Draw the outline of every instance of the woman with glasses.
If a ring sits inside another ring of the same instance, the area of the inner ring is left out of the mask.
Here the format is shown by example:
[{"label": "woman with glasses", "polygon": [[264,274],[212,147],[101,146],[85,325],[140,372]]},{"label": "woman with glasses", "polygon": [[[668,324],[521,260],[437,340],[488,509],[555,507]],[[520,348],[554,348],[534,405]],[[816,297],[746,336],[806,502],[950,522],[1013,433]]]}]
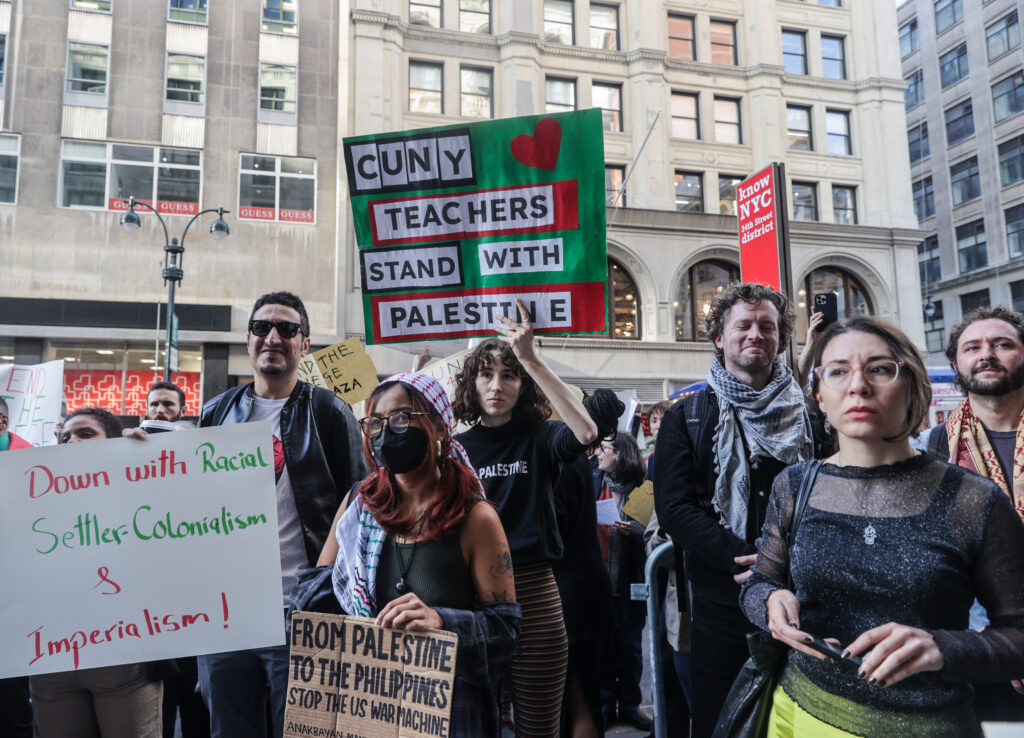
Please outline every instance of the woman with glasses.
[{"label": "woman with glasses", "polygon": [[512,574],[508,543],[496,511],[483,497],[480,484],[461,446],[453,438],[454,419],[447,396],[437,381],[423,374],[404,373],[388,378],[375,389],[366,403],[367,416],[359,421],[364,435],[364,450],[372,472],[352,490],[353,502],[339,515],[334,542],[329,540],[319,562],[333,561],[333,590],[345,614],[374,617],[379,626],[406,630],[443,629],[459,635],[451,718],[451,736],[499,736],[500,718],[493,688],[515,652],[521,617]]},{"label": "woman with glasses", "polygon": [[[523,612],[523,627],[518,651],[510,667],[510,674],[516,735],[548,738],[558,734],[568,655],[568,646],[560,597],[551,564],[562,557],[563,543],[557,528],[553,489],[563,464],[573,462],[598,436],[597,427],[581,402],[536,353],[529,313],[518,299],[519,323],[499,315],[501,338],[482,341],[471,353],[457,377],[455,417],[473,427],[458,436],[486,488],[488,498],[497,506],[508,538],[515,571],[515,587]],[[548,422],[553,406],[564,422]]]},{"label": "woman with glasses", "polygon": [[[774,738],[797,736],[897,736],[901,738],[982,736],[971,707],[971,681],[1001,681],[1024,676],[1024,526],[999,488],[974,474],[913,451],[908,440],[929,408],[932,390],[920,355],[902,332],[880,321],[860,316],[829,327],[815,351],[813,393],[839,438],[839,451],[821,465],[791,548],[785,542],[794,520],[795,497],[809,463],[792,465],[776,480],[752,576],[741,592],[741,603],[749,619],[792,648],[774,696],[768,734]],[[981,633],[968,630],[968,613],[975,597],[990,610],[992,625]]]}]

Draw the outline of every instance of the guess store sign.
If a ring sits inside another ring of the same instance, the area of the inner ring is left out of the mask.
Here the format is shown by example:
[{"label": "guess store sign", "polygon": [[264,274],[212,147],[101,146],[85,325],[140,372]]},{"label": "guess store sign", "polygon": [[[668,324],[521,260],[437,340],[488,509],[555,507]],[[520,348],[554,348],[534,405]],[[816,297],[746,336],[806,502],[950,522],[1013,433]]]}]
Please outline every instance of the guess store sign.
[{"label": "guess store sign", "polygon": [[[162,214],[181,215],[194,215],[198,213],[200,209],[198,203],[181,202],[173,201],[162,201],[158,200],[155,206],[156,210]],[[127,211],[129,208],[129,200],[120,198],[110,198],[108,201],[108,209],[115,211]],[[136,199],[136,203],[144,203],[153,207],[153,202],[146,200]],[[144,208],[136,212],[142,213],[146,211]]]}]

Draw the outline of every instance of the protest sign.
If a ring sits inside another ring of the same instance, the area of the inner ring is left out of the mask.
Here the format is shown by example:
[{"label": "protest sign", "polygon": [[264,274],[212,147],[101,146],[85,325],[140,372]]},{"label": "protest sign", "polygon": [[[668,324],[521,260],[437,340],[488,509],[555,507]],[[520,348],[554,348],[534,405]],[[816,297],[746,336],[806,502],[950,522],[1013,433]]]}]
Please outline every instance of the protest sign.
[{"label": "protest sign", "polygon": [[4,482],[0,505],[0,591],[7,593],[0,615],[0,677],[47,673],[281,644],[284,638],[273,446],[270,422],[254,422],[207,429],[156,434],[142,441],[122,438],[0,453],[0,477]]},{"label": "protest sign", "polygon": [[392,738],[418,736],[445,738],[451,734],[451,708],[455,674],[458,637],[450,632],[438,630],[406,631],[380,628],[369,618],[298,612],[293,614],[290,636],[289,680],[285,716],[285,736],[297,738],[313,735],[338,738]]},{"label": "protest sign", "polygon": [[358,338],[353,338],[320,350],[300,360],[298,378],[315,386],[331,389],[341,399],[352,405],[366,399],[378,383],[376,368]]},{"label": "protest sign", "polygon": [[607,323],[605,292],[607,273],[603,138],[600,109],[525,117],[344,139],[344,148],[356,238],[360,251],[363,304],[367,344],[491,335],[500,314],[518,321],[516,297],[526,303],[536,333],[576,333],[605,332]]},{"label": "protest sign", "polygon": [[650,522],[654,509],[653,482],[648,480],[631,492],[627,501],[622,510],[627,515],[631,517],[645,527]]},{"label": "protest sign", "polygon": [[54,428],[60,419],[63,381],[64,361],[57,360],[35,365],[0,365],[0,395],[8,405],[9,431],[35,446],[55,444]]},{"label": "protest sign", "polygon": [[450,402],[455,403],[455,392],[457,385],[456,376],[463,368],[466,360],[474,349],[467,349],[426,365],[420,371],[438,381],[445,390]]}]

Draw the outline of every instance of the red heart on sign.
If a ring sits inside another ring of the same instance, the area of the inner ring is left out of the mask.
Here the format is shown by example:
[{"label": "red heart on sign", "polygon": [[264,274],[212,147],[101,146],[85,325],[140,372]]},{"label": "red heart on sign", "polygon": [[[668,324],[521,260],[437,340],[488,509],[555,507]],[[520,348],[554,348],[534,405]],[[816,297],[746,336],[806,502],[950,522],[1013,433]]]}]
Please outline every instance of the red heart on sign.
[{"label": "red heart on sign", "polygon": [[550,170],[554,170],[557,162],[560,146],[561,136],[561,127],[556,119],[548,117],[539,121],[535,127],[533,135],[518,135],[511,142],[511,152],[516,160],[528,166]]}]

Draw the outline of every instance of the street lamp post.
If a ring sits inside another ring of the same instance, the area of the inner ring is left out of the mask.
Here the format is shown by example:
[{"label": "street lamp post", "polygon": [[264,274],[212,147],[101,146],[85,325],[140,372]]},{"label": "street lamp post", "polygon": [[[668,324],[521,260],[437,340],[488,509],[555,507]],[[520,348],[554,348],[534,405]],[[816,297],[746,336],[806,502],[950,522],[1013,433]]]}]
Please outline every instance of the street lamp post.
[{"label": "street lamp post", "polygon": [[222,208],[213,208],[200,211],[189,220],[181,235],[180,242],[177,237],[171,238],[165,222],[157,210],[144,201],[137,201],[131,195],[128,200],[129,208],[120,218],[120,225],[128,232],[133,232],[141,226],[141,221],[135,210],[135,206],[141,206],[153,212],[162,226],[165,236],[165,260],[162,272],[165,285],[169,285],[166,331],[164,381],[171,381],[171,348],[175,293],[176,286],[183,278],[183,259],[185,239],[190,227],[202,214],[217,212],[218,217],[210,227],[210,232],[218,241],[230,234],[229,225],[223,220],[223,214],[231,212]]}]

